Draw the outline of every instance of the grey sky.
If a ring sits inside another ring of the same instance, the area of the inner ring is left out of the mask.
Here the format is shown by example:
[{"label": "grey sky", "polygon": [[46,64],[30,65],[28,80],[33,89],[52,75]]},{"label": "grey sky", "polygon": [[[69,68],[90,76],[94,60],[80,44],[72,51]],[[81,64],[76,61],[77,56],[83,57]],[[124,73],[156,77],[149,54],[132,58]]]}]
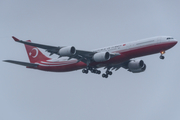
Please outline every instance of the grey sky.
[{"label": "grey sky", "polygon": [[[160,60],[158,54],[142,57],[140,59],[144,60],[147,66],[147,70],[144,73],[134,74],[122,69],[115,72],[108,79],[104,79],[100,76],[93,74],[82,74],[80,70],[67,73],[56,73],[27,69],[21,66],[0,62],[1,67],[0,72],[0,120],[55,120],[59,119],[64,120],[115,120],[119,119],[128,120],[170,120],[176,120],[180,119],[180,79],[179,63],[180,57],[179,50],[180,52],[179,43],[175,47],[166,52],[165,56],[165,60]],[[149,1],[143,0],[129,1],[131,0],[121,1],[100,1],[96,0],[88,1],[67,1],[45,0],[28,1],[20,0],[0,0],[0,36],[1,42],[0,47],[1,53],[0,60],[9,59],[24,61],[29,61],[25,50],[24,45],[14,42],[11,37],[12,35],[24,40],[30,39],[34,42],[58,46],[65,45],[73,45],[78,49],[89,50],[130,41],[161,35],[168,35],[172,36],[178,40],[180,39],[180,25],[179,8],[180,2],[177,0],[172,1],[168,0],[153,0]],[[45,54],[48,55],[44,50],[40,50]],[[56,58],[57,56],[51,56]]]}]

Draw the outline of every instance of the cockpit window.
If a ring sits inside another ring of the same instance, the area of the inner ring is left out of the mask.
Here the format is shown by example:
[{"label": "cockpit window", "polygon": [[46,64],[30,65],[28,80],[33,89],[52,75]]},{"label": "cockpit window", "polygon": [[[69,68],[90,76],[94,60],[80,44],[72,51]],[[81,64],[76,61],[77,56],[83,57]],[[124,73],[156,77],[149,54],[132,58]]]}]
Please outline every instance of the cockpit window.
[{"label": "cockpit window", "polygon": [[168,37],[167,40],[172,39],[174,39],[172,37]]}]

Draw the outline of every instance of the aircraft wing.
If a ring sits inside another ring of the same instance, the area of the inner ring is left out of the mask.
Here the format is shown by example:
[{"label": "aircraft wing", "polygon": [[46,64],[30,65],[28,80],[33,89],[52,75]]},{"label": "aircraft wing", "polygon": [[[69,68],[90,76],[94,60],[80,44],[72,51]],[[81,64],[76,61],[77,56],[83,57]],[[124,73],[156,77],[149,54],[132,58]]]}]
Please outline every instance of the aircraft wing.
[{"label": "aircraft wing", "polygon": [[21,40],[20,40],[17,38],[13,36],[11,37],[17,42],[21,43],[32,46],[44,49],[48,50],[52,49],[51,50],[56,49],[60,50],[59,49],[63,47],[57,47],[46,45],[35,43],[25,41]]},{"label": "aircraft wing", "polygon": [[30,63],[17,61],[11,60],[4,60],[4,62],[7,62],[20,65],[30,67],[37,67],[38,65],[39,64]]},{"label": "aircraft wing", "polygon": [[[30,42],[26,41],[20,40],[17,38],[13,36],[12,38],[17,42],[32,46],[44,49],[48,52],[50,52],[50,55],[55,54],[59,55],[61,58],[61,54],[59,52],[62,48],[66,48],[66,46],[57,47],[53,46],[46,45],[35,43]],[[68,59],[75,58],[79,61],[77,62],[81,61],[87,64],[89,64],[90,63],[93,56],[93,55],[97,53],[97,52],[88,51],[80,50],[76,50],[76,54],[68,56],[70,58]],[[114,53],[110,53],[111,58],[117,56],[121,54],[116,53],[118,54]]]}]

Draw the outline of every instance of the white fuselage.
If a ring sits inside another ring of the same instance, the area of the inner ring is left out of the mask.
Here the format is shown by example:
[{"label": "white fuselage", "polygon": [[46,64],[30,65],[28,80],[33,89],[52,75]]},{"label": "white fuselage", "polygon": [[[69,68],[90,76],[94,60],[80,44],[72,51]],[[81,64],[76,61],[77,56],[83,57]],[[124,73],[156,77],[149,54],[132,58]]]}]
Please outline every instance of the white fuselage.
[{"label": "white fuselage", "polygon": [[[96,52],[105,52],[107,51],[111,53],[120,53],[120,54],[124,52],[136,50],[137,49],[146,47],[151,46],[155,46],[161,44],[163,44],[175,41],[177,41],[171,37],[165,36],[157,36],[159,37],[154,37],[138,40],[131,42],[124,43],[116,45],[105,47],[93,50],[91,51]],[[60,66],[65,65],[75,64],[78,60],[73,58],[71,59],[68,58],[70,57],[60,57],[62,58],[47,60],[49,61],[43,62],[45,61],[40,62],[39,64],[43,66],[47,66],[47,62],[48,62],[48,67],[49,65],[52,66],[57,66],[57,64],[54,65],[54,63],[63,62],[65,63],[60,65]],[[166,39],[169,38],[171,39]]]}]

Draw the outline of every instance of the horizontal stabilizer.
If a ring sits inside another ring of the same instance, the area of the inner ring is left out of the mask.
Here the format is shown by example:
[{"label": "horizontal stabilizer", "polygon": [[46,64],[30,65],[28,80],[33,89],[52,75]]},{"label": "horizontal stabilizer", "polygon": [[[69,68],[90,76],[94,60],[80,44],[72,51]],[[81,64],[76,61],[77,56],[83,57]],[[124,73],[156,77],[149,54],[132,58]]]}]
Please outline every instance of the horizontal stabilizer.
[{"label": "horizontal stabilizer", "polygon": [[39,64],[30,63],[17,61],[11,60],[4,60],[4,62],[7,62],[20,65],[30,67],[37,67],[38,65]]}]

